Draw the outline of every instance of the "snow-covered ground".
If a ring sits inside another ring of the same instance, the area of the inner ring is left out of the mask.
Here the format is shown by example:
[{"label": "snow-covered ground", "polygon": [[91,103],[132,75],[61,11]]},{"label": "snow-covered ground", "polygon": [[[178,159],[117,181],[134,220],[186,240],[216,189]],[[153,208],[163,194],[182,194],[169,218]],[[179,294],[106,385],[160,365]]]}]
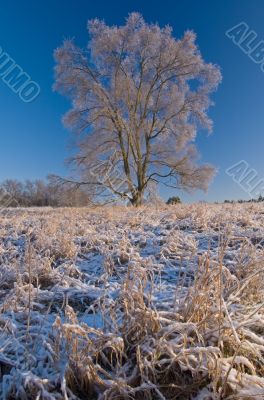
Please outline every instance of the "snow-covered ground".
[{"label": "snow-covered ground", "polygon": [[146,207],[135,210],[130,208],[64,209],[2,209],[0,215],[0,398],[7,399],[222,399],[263,399],[264,395],[264,285],[264,204],[241,204],[213,205],[199,204],[170,206],[161,208]]}]

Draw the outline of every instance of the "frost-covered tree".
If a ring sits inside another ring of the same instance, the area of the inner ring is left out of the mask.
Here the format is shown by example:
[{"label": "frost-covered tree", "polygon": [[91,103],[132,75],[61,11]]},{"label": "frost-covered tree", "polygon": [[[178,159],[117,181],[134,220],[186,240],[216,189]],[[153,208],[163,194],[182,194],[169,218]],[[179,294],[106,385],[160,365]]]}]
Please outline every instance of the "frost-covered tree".
[{"label": "frost-covered tree", "polygon": [[76,143],[78,151],[71,161],[76,168],[76,183],[88,185],[90,194],[97,197],[113,195],[119,198],[128,200],[136,206],[141,204],[150,183],[160,182],[169,187],[191,190],[196,189],[206,189],[214,173],[214,168],[210,165],[197,165],[198,155],[194,142],[198,128],[211,130],[212,124],[207,115],[207,110],[211,103],[209,96],[216,88],[222,77],[218,67],[204,61],[195,42],[195,33],[187,31],[179,41],[173,37],[171,27],[160,28],[157,24],[147,24],[139,13],[131,13],[123,26],[107,26],[104,22],[97,19],[88,22],[89,41],[87,49],[80,49],[71,41],[65,41],[62,47],[55,51],[56,67],[56,78],[55,89],[72,99],[72,108],[64,118],[65,125],[78,132]]}]

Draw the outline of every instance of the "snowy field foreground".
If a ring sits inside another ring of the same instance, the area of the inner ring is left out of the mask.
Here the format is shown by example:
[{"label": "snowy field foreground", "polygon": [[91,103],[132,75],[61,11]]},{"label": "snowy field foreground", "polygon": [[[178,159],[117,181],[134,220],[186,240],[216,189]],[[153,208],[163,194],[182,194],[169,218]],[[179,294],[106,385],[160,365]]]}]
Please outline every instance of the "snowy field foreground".
[{"label": "snowy field foreground", "polygon": [[99,209],[12,209],[0,211],[0,399],[145,399],[264,399],[264,204],[208,205],[200,204],[171,206],[159,209],[149,207],[136,210],[129,208]]}]

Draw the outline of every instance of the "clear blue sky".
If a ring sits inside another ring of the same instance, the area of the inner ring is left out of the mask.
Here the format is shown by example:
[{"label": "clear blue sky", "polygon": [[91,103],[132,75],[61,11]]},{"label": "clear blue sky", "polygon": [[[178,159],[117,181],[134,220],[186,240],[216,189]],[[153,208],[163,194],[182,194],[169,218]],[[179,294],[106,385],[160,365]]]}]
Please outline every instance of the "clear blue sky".
[{"label": "clear blue sky", "polygon": [[241,21],[245,21],[258,35],[259,40],[264,40],[264,0],[244,0],[154,0],[150,1],[130,0],[68,0],[22,1],[16,0],[2,3],[0,18],[0,46],[41,86],[41,93],[33,103],[23,103],[0,79],[0,102],[1,116],[0,139],[0,181],[6,178],[26,179],[43,178],[49,173],[66,174],[65,159],[69,153],[68,149],[70,134],[61,124],[61,117],[69,107],[68,101],[52,91],[54,62],[52,53],[56,47],[60,46],[64,38],[75,38],[78,45],[85,46],[88,39],[86,28],[87,20],[96,17],[102,18],[109,24],[122,24],[130,11],[140,11],[148,22],[157,22],[161,25],[169,24],[173,27],[175,36],[180,37],[187,28],[196,31],[198,44],[205,60],[219,64],[223,75],[223,82],[214,96],[215,106],[210,112],[214,122],[213,134],[208,137],[203,133],[199,134],[197,142],[204,161],[214,164],[220,170],[207,195],[198,192],[194,197],[184,196],[188,202],[203,199],[211,201],[229,198],[249,198],[225,173],[225,169],[243,158],[264,178],[264,71],[226,37],[225,31]]}]

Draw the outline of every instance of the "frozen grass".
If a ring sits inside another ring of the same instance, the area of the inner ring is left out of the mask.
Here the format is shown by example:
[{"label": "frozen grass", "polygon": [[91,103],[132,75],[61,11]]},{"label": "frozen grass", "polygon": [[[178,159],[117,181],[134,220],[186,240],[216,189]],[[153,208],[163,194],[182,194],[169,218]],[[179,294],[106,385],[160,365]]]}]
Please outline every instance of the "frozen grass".
[{"label": "frozen grass", "polygon": [[194,399],[199,400],[222,399],[264,399],[264,206],[260,204],[224,205],[198,205],[170,206],[159,209],[147,207],[136,210],[123,208],[109,209],[27,209],[1,210],[0,216],[0,399],[114,399]]}]

